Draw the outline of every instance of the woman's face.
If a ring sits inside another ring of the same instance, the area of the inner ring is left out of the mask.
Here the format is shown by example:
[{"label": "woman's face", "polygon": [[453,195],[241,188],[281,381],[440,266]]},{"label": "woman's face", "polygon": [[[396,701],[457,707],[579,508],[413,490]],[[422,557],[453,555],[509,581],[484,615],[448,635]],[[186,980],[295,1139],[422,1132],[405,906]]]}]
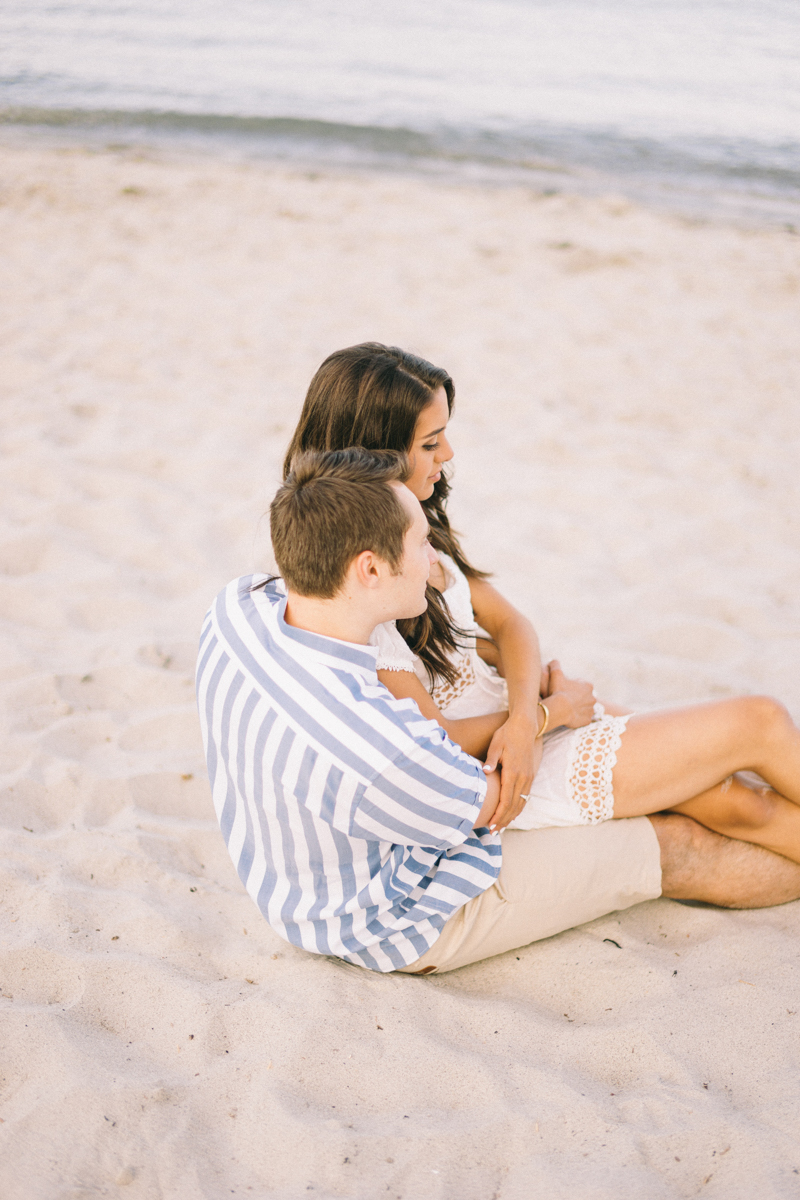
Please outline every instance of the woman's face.
[{"label": "woman's face", "polygon": [[453,452],[445,434],[449,418],[449,411],[446,393],[443,387],[438,387],[430,403],[423,409],[418,418],[409,455],[412,473],[405,484],[419,501],[426,500],[432,495],[436,481],[440,478],[442,464],[453,458]]}]

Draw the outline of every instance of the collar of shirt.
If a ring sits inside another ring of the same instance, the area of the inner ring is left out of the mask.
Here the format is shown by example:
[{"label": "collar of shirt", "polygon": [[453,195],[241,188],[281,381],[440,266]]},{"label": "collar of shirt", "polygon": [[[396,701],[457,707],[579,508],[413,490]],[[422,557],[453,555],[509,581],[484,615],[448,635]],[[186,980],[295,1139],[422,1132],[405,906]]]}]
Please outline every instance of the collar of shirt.
[{"label": "collar of shirt", "polygon": [[377,647],[352,643],[299,628],[286,623],[285,613],[288,597],[280,594],[277,600],[270,597],[269,593],[260,592],[253,595],[258,604],[269,605],[273,634],[293,658],[308,664],[313,663],[363,676],[377,683],[376,665]]}]

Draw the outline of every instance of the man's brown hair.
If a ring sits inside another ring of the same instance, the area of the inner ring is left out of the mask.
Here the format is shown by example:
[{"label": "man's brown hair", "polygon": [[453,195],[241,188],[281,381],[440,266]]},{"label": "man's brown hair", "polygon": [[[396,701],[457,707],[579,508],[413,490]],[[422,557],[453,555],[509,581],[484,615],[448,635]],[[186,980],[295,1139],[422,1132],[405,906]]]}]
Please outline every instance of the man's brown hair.
[{"label": "man's brown hair", "polygon": [[356,446],[341,450],[298,453],[286,478],[270,506],[271,536],[276,562],[287,587],[298,595],[331,599],[340,591],[352,560],[367,549],[388,563],[395,573],[400,569],[404,552],[404,538],[411,521],[391,483],[406,479],[409,467],[404,455],[391,451],[369,451]]}]

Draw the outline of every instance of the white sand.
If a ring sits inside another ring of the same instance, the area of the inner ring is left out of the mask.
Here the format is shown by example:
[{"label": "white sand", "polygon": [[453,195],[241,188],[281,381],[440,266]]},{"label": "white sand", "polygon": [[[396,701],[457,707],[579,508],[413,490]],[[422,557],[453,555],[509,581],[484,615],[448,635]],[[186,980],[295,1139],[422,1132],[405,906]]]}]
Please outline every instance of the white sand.
[{"label": "white sand", "polygon": [[2,650],[2,1063],[0,1183],[4,1200],[267,1197],[549,1200],[765,1199],[800,1195],[797,1075],[800,905],[733,914],[657,901],[455,974],[425,980],[376,976],[289,948],[269,930],[238,882],[213,819],[193,705],[192,671],[197,630],[208,601],[229,578],[265,561],[263,514],[308,380],[329,350],[370,337],[407,346],[448,367],[458,386],[454,515],[473,556],[537,622],[546,650],[608,695],[640,705],[769,689],[798,714],[800,237],[689,224],[624,204],[365,176],[352,178],[128,154],[2,151],[2,499],[0,607]]}]

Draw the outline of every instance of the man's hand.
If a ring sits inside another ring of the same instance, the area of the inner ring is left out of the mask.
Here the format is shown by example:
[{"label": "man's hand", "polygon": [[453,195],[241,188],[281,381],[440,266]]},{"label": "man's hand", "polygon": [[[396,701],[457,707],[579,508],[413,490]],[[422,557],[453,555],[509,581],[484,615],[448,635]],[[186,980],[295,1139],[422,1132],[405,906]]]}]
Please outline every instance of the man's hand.
[{"label": "man's hand", "polygon": [[520,798],[528,793],[541,760],[543,742],[536,739],[537,726],[535,719],[513,714],[495,733],[490,744],[484,769],[487,773],[493,771],[499,766],[501,783],[499,803],[490,822],[490,827],[499,831],[507,826],[524,808],[526,801]]},{"label": "man's hand", "polygon": [[563,725],[573,728],[579,728],[589,723],[593,718],[596,699],[594,694],[593,685],[585,681],[567,679],[562,670],[558,660],[552,660],[548,665],[548,691],[541,693],[551,712],[550,729]]}]

